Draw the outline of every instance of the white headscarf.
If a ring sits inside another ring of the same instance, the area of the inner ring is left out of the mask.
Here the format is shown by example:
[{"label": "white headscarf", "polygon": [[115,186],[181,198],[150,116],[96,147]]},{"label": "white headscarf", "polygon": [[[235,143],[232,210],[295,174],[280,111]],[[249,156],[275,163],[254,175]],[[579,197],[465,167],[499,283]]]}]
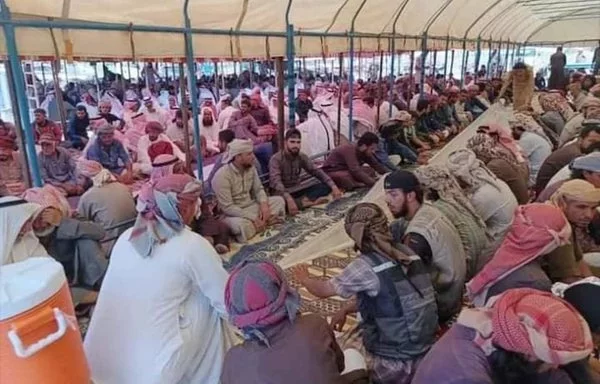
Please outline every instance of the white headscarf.
[{"label": "white headscarf", "polygon": [[28,203],[21,199],[10,196],[0,198],[0,252],[2,265],[22,261],[31,257],[48,256],[46,251],[41,244],[31,229],[19,237],[21,230],[28,220],[32,219],[41,208],[39,204]]}]

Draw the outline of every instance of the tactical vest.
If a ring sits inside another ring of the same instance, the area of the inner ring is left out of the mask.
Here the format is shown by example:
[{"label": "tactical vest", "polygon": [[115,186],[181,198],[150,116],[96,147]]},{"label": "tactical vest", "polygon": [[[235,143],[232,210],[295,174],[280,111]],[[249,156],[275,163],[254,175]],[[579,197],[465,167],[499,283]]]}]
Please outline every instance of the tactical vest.
[{"label": "tactical vest", "polygon": [[[435,340],[435,335],[438,325],[437,309],[434,290],[427,270],[418,256],[414,256],[415,260],[407,267],[403,266],[387,257],[374,253],[368,253],[359,256],[369,264],[379,279],[380,287],[378,294],[373,298],[364,292],[357,294],[358,308],[362,318],[363,342],[366,350],[373,355],[395,360],[412,360],[421,356],[427,352]],[[415,253],[406,248],[407,255]]]}]

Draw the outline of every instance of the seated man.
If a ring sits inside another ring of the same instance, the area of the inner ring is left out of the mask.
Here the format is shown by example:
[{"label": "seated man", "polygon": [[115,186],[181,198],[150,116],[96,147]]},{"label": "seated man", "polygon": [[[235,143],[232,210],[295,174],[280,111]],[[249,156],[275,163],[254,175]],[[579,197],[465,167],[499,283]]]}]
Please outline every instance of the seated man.
[{"label": "seated man", "polygon": [[58,147],[55,138],[50,134],[42,134],[39,139],[40,144],[42,149],[38,157],[41,176],[44,182],[52,185],[68,196],[77,196],[84,192],[83,183],[76,177],[76,165],[74,160],[66,149]]},{"label": "seated man", "polygon": [[77,164],[79,173],[83,176],[92,180],[92,187],[84,193],[78,203],[77,212],[80,217],[98,224],[105,228],[114,228],[107,231],[107,239],[114,239],[111,241],[102,245],[109,255],[113,245],[119,235],[132,226],[137,214],[136,209],[136,204],[128,187],[117,181],[113,174],[103,168],[101,164],[97,162],[88,160],[80,160]]},{"label": "seated man", "polygon": [[548,264],[554,264],[551,268],[560,268],[559,259],[552,255],[560,255],[560,248],[568,246],[571,235],[571,228],[560,209],[548,204],[535,203],[517,207],[513,223],[503,242],[492,258],[474,278],[467,285],[467,291],[474,304],[478,306],[483,306],[489,298],[515,288],[530,288],[547,291],[551,290],[552,282],[543,267],[544,260]]},{"label": "seated man", "polygon": [[173,148],[173,154],[181,161],[185,162],[185,155],[178,146],[174,144],[168,136],[164,132],[164,128],[159,121],[151,121],[147,123],[145,128],[146,134],[139,139],[137,148],[137,160],[136,165],[141,172],[146,175],[150,175],[152,171],[152,162],[149,156],[148,151],[151,144],[161,142],[169,143]]},{"label": "seated man", "polygon": [[273,153],[273,145],[269,142],[270,138],[265,135],[272,131],[266,132],[261,131],[254,117],[250,114],[251,108],[251,102],[247,99],[242,99],[240,105],[241,110],[233,112],[230,118],[228,128],[234,132],[236,139],[248,139],[252,141],[254,145],[254,153],[261,165],[260,174],[264,174],[268,173],[268,167],[269,161]]},{"label": "seated man", "polygon": [[39,143],[39,139],[42,134],[46,133],[50,134],[54,136],[59,143],[63,135],[63,133],[59,125],[52,121],[47,118],[47,112],[43,109],[39,108],[34,111],[34,121],[32,125],[35,141],[37,145]]},{"label": "seated man", "polygon": [[[230,321],[243,332],[245,341],[241,344],[230,349],[225,358],[221,380],[222,384],[261,384],[266,382],[296,384],[304,383],[319,384],[340,383],[338,384],[366,383],[368,378],[365,369],[357,370],[347,366],[344,356],[327,321],[316,314],[300,315],[299,310],[301,298],[296,290],[290,286],[285,274],[277,265],[267,261],[254,261],[244,264],[232,272],[225,289],[225,301]],[[348,373],[342,376],[345,367]],[[266,308],[268,313],[263,315]]]},{"label": "seated man", "polygon": [[[356,144],[349,143],[335,148],[329,155],[322,168],[325,173],[343,190],[347,191],[362,187],[370,187],[374,185],[376,181],[376,172],[382,175],[388,172],[373,155],[377,149],[379,144],[379,139],[377,135],[371,132],[367,132],[358,140]],[[371,167],[363,167],[362,163],[366,163]]]},{"label": "seated man", "polygon": [[112,172],[119,181],[125,184],[130,184],[133,180],[133,166],[127,151],[121,142],[115,138],[115,127],[109,124],[105,124],[98,128],[98,137],[90,147],[86,154],[86,159],[96,161],[109,171]]},{"label": "seated man", "polygon": [[[299,210],[323,203],[327,201],[326,196],[332,193],[334,198],[340,198],[342,193],[328,175],[316,167],[306,154],[300,152],[301,144],[301,133],[296,129],[291,129],[286,132],[284,149],[273,156],[270,161],[269,170],[270,185],[275,194],[283,196],[287,205],[288,211],[291,215],[295,215]],[[316,184],[309,180],[301,180],[301,172],[304,171],[315,178],[321,183]]]},{"label": "seated man", "polygon": [[393,246],[386,215],[380,207],[372,203],[360,203],[348,211],[344,225],[346,231],[361,254],[337,276],[328,280],[310,277],[306,265],[298,265],[292,269],[293,277],[313,295],[323,298],[338,295],[348,299],[352,298],[339,315],[334,316],[332,324],[340,329],[347,313],[361,312],[361,325],[364,346],[370,358],[368,362],[373,382],[381,384],[409,384],[419,362],[434,343],[438,323],[435,293],[427,268],[418,256],[404,245]]},{"label": "seated man", "polygon": [[107,267],[106,255],[99,242],[105,235],[104,228],[100,224],[69,217],[70,208],[67,201],[60,194],[59,190],[50,185],[46,185],[41,188],[31,188],[24,193],[23,197],[27,202],[39,204],[41,208],[32,223],[34,231],[40,242],[51,256],[62,264],[70,286],[98,289]]},{"label": "seated man", "polygon": [[217,171],[212,182],[212,187],[220,207],[225,215],[224,221],[228,224],[234,236],[242,243],[247,241],[257,234],[261,232],[270,224],[281,220],[285,214],[285,202],[281,196],[268,197],[265,193],[254,164],[253,146],[251,140],[235,140],[229,144],[227,152],[226,164]]},{"label": "seated man", "polygon": [[0,138],[0,196],[12,195],[17,196],[24,192],[25,188],[22,166],[19,160],[14,157],[13,149],[15,146],[15,140],[9,137]]},{"label": "seated man", "polygon": [[587,358],[592,353],[593,345],[590,329],[576,309],[549,293],[527,288],[508,290],[484,308],[466,309],[461,312],[456,324],[438,340],[419,365],[412,384],[455,383],[523,383],[540,384],[544,383],[567,384],[574,383],[561,366]]},{"label": "seated man", "polygon": [[467,257],[459,233],[451,221],[437,208],[432,204],[424,200],[424,191],[417,177],[411,172],[400,170],[386,176],[384,184],[386,202],[391,213],[398,220],[392,224],[392,234],[396,243],[403,243],[414,251],[430,269],[433,284],[437,294],[438,312],[440,323],[445,323],[461,310],[463,290],[467,272]]}]

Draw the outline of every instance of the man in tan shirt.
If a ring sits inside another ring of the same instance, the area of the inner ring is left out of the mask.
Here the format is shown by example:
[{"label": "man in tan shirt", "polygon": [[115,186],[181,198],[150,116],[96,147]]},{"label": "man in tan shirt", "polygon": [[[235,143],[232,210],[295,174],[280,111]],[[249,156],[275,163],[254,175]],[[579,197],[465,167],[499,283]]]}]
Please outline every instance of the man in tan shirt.
[{"label": "man in tan shirt", "polygon": [[227,164],[221,167],[212,180],[212,187],[221,209],[225,215],[224,220],[230,228],[237,241],[243,243],[262,231],[269,225],[282,219],[285,215],[285,202],[281,196],[268,197],[264,190],[254,164],[253,145],[251,140],[242,140],[236,139],[229,144],[225,160]]}]

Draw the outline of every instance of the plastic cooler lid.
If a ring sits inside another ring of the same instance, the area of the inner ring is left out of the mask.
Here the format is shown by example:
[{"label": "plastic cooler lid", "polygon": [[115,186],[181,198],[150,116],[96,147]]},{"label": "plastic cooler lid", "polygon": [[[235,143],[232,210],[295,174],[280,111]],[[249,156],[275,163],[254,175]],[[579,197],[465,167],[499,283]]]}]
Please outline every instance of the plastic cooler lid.
[{"label": "plastic cooler lid", "polygon": [[14,316],[24,312],[32,308],[45,301],[57,293],[66,282],[66,279],[62,265],[50,257],[33,257],[17,263],[4,265],[0,267],[0,321]]}]

